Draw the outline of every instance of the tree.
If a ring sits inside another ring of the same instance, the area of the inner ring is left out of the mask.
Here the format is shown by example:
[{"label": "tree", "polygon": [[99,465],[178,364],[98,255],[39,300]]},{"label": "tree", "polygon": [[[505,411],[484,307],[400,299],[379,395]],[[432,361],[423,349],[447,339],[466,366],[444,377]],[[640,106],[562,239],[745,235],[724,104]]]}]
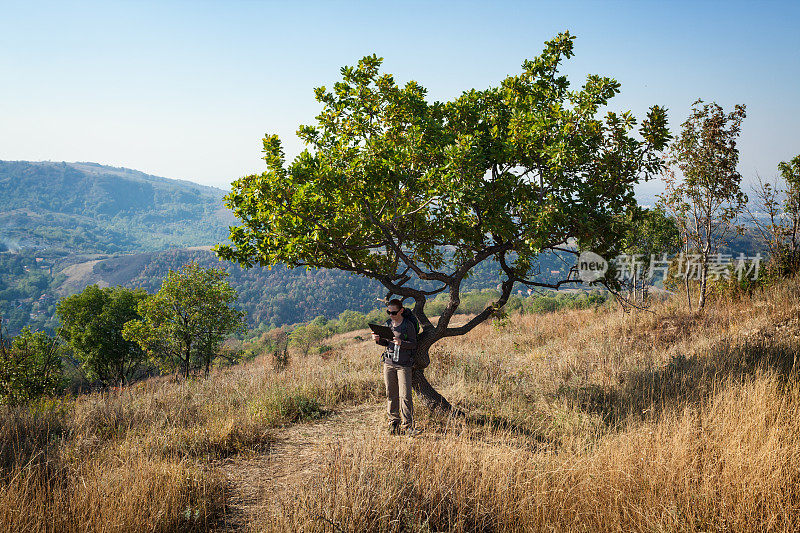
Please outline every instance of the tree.
[{"label": "tree", "polygon": [[[698,308],[703,310],[706,300],[707,278],[710,257],[718,253],[719,248],[736,228],[736,222],[747,201],[747,196],[740,190],[741,176],[736,169],[739,155],[736,145],[742,122],[746,115],[745,105],[736,105],[733,112],[727,113],[717,103],[703,104],[702,99],[693,102],[691,115],[682,125],[681,134],[670,147],[669,164],[677,167],[682,175],[682,179],[672,170],[667,174],[665,191],[660,200],[661,204],[674,215],[681,231],[683,251],[687,256],[695,252],[698,256],[700,283]],[[685,268],[684,279],[689,307],[692,307],[689,289],[689,268]]]},{"label": "tree", "polygon": [[[573,56],[573,37],[565,32],[547,43],[541,56],[524,62],[522,74],[507,77],[498,87],[467,91],[449,102],[427,102],[425,89],[412,80],[400,88],[391,75],[378,73],[382,59],[372,55],[341,69],[342,78],[331,90],[315,88],[316,99],[324,105],[315,125],[300,126],[298,133],[308,147],[287,166],[279,137],[267,134],[263,143],[267,172],[237,179],[225,201],[242,223],[231,228],[230,243],[215,246],[217,255],[247,267],[257,264],[339,269],[377,280],[393,295],[414,300],[413,310],[424,330],[417,347],[425,354],[441,338],[465,334],[503,308],[515,283],[556,288],[579,280],[572,278],[552,283],[539,282],[530,275],[540,252],[562,248],[568,243],[603,254],[614,254],[619,236],[611,228],[613,215],[635,204],[633,184],[662,170],[659,154],[669,140],[664,109],[654,106],[639,128],[640,140],[631,135],[637,120],[629,113],[608,112],[602,120],[595,115],[620,89],[617,80],[591,74],[581,88],[574,91],[558,69],[563,59]],[[502,270],[500,297],[461,327],[449,326],[460,304],[461,283],[476,265],[493,258]],[[412,384],[430,408],[452,408],[416,368]],[[450,300],[434,326],[424,310],[428,297],[447,291]]]},{"label": "tree", "polygon": [[125,322],[142,318],[137,311],[138,304],[147,297],[147,293],[142,289],[133,290],[122,287],[113,288],[107,287],[102,289],[94,284],[85,288],[83,292],[64,298],[58,303],[57,312],[62,325],[61,334],[72,348],[84,371],[90,379],[98,380],[105,385],[119,384],[130,381],[146,356],[144,352],[137,343],[123,338],[122,333]]},{"label": "tree", "polygon": [[797,254],[800,249],[800,154],[788,162],[781,162],[778,167],[782,177],[786,185],[785,194],[784,213],[786,220],[786,227],[785,234],[789,251],[793,254]]},{"label": "tree", "polygon": [[138,311],[143,319],[127,322],[123,329],[123,338],[137,342],[148,355],[165,371],[182,370],[185,377],[188,377],[192,365],[203,367],[208,374],[213,359],[226,335],[242,330],[244,313],[231,307],[236,299],[236,293],[224,279],[228,274],[222,270],[201,267],[195,262],[186,263],[179,271],[169,270],[168,275],[157,293],[139,302]]},{"label": "tree", "polygon": [[288,351],[289,337],[288,333],[282,328],[276,328],[265,335],[264,340],[268,349],[271,351],[273,364],[274,368],[279,371],[285,369],[289,363],[289,355]]},{"label": "tree", "polygon": [[675,253],[680,248],[680,232],[677,224],[673,218],[667,215],[663,209],[659,207],[651,209],[638,207],[625,213],[623,224],[628,229],[622,240],[621,248],[625,254],[629,254],[633,263],[630,270],[634,306],[637,301],[637,283],[641,282],[642,292],[644,298],[644,284],[648,279],[643,273],[648,271],[652,277],[657,264],[663,264],[668,255]]},{"label": "tree", "polygon": [[368,321],[366,315],[357,311],[349,310],[345,310],[340,313],[336,322],[336,333],[343,333],[368,328]]},{"label": "tree", "polygon": [[294,329],[289,336],[291,343],[303,352],[304,355],[308,355],[310,348],[329,336],[329,330],[322,325],[316,319],[308,324],[301,325]]},{"label": "tree", "polygon": [[780,178],[773,183],[758,178],[757,186],[753,187],[756,199],[754,203],[755,213],[748,207],[747,209],[751,222],[760,236],[763,243],[768,248],[773,269],[777,270],[780,275],[784,276],[797,272],[800,267],[800,154],[788,162],[779,162]]},{"label": "tree", "polygon": [[57,339],[49,336],[43,332],[33,332],[26,326],[11,342],[2,335],[2,321],[0,321],[0,404],[17,405],[36,398],[57,393],[61,388],[63,381],[61,366],[61,350]]}]

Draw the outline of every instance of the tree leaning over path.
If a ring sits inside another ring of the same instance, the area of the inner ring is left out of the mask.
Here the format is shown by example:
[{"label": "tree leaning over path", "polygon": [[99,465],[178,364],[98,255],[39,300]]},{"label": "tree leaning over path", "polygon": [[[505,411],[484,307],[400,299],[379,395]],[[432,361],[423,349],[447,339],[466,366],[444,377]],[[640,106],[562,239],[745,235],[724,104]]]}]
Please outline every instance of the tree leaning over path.
[{"label": "tree leaning over path", "polygon": [[[451,101],[428,103],[425,89],[413,80],[399,87],[392,76],[378,71],[383,60],[373,55],[362,58],[356,67],[342,67],[342,78],[331,89],[315,88],[316,99],[324,105],[315,125],[299,127],[298,134],[308,147],[287,166],[279,137],[267,134],[263,142],[267,172],[237,179],[225,201],[242,223],[231,229],[230,242],[214,247],[218,256],[248,267],[257,264],[340,269],[378,280],[389,294],[414,301],[413,310],[424,330],[417,347],[427,355],[432,345],[442,338],[465,334],[503,308],[515,283],[554,288],[579,281],[573,272],[554,284],[536,280],[536,258],[541,252],[573,245],[613,258],[622,228],[614,216],[635,205],[633,185],[661,171],[660,152],[669,140],[665,109],[652,106],[634,139],[635,118],[628,112],[596,118],[601,107],[620,90],[617,80],[590,74],[581,88],[572,91],[566,77],[559,74],[560,63],[573,55],[573,37],[565,32],[546,43],[542,55],[523,63],[521,74],[505,78],[498,87],[466,91]],[[449,325],[459,305],[461,283],[473,267],[486,260],[497,261],[502,295],[461,327]],[[413,373],[413,386],[430,408],[452,409],[450,403],[433,388],[419,367]],[[425,313],[426,299],[446,290],[450,299],[435,325]]]}]

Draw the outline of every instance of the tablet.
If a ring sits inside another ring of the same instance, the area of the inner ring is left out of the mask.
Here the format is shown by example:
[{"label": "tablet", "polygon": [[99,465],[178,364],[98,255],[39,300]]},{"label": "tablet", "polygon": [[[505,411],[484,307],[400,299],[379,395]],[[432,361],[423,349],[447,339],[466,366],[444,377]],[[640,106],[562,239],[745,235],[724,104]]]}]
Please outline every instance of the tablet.
[{"label": "tablet", "polygon": [[375,324],[369,324],[371,330],[382,338],[386,340],[391,342],[394,338],[394,334],[392,330],[387,326]]}]

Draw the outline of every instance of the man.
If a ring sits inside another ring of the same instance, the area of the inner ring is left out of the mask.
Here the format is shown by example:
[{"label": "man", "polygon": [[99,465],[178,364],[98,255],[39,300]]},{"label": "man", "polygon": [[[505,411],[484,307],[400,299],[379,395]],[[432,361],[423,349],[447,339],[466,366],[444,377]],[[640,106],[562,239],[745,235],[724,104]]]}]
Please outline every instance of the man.
[{"label": "man", "polygon": [[385,325],[391,328],[394,335],[393,341],[388,341],[373,333],[372,338],[377,344],[387,347],[382,356],[384,376],[387,395],[387,411],[390,434],[398,434],[402,432],[411,435],[416,433],[413,427],[412,380],[413,355],[417,344],[417,335],[416,324],[409,318],[404,316],[402,302],[398,299],[393,299],[387,303],[388,318]]}]

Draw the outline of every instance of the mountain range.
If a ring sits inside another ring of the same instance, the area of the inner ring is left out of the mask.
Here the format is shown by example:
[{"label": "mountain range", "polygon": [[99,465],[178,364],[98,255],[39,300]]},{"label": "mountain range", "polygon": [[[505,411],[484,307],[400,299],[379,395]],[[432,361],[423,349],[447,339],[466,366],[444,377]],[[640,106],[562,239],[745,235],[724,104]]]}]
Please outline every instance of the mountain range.
[{"label": "mountain range", "polygon": [[221,201],[226,191],[185,181],[163,178],[128,169],[105,166],[94,163],[0,161],[0,242],[7,249],[37,248],[90,253],[111,253],[152,251],[174,247],[196,246],[219,242],[227,238],[227,226],[233,223],[234,218]]}]

